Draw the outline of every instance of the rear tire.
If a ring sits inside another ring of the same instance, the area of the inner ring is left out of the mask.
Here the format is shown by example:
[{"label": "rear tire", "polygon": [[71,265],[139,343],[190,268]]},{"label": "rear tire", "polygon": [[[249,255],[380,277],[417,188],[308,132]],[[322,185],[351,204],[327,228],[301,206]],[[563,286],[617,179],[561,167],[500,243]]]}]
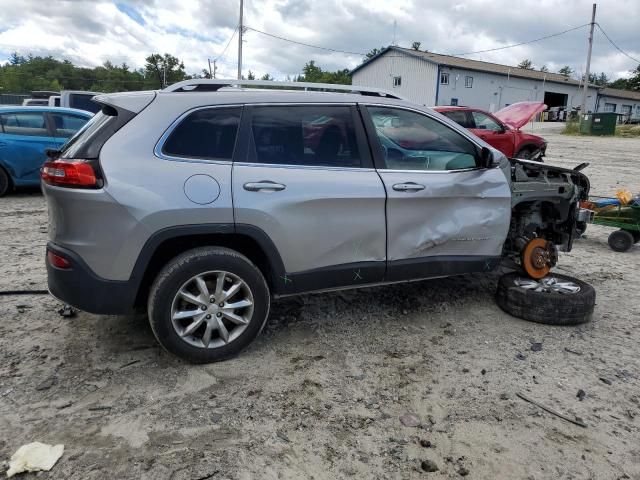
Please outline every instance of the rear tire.
[{"label": "rear tire", "polygon": [[618,230],[611,233],[608,238],[608,243],[611,249],[617,252],[625,252],[629,250],[635,242],[634,243],[634,238],[631,232],[624,230]]},{"label": "rear tire", "polygon": [[1,197],[5,195],[10,191],[12,186],[10,177],[4,169],[4,168],[0,167],[0,197]]},{"label": "rear tire", "polygon": [[161,345],[168,351],[191,363],[207,363],[223,360],[234,356],[253,341],[263,328],[268,316],[270,304],[270,292],[262,273],[249,259],[233,250],[219,247],[203,247],[187,251],[170,261],[157,276],[151,288],[148,302],[149,320],[154,334]]},{"label": "rear tire", "polygon": [[538,323],[553,325],[575,325],[584,323],[590,320],[594,310],[596,295],[595,291],[591,285],[571,277],[552,273],[540,280],[532,280],[523,273],[513,272],[502,276],[498,282],[496,297],[497,303],[501,309],[513,316]]}]

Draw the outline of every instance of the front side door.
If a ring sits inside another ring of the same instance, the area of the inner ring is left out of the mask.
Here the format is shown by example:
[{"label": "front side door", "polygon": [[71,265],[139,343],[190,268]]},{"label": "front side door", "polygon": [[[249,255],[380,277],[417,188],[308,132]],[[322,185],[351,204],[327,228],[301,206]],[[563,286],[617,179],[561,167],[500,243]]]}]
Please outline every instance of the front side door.
[{"label": "front side door", "polygon": [[470,129],[473,133],[500,151],[508,157],[513,157],[516,152],[514,151],[515,143],[515,139],[514,132],[504,126],[496,119],[482,112],[476,111],[470,111],[474,126]]},{"label": "front side door", "polygon": [[14,181],[18,185],[37,185],[40,180],[39,171],[46,158],[45,150],[55,147],[55,140],[48,129],[43,112],[9,112],[0,114],[0,125],[2,130],[0,137],[0,158],[3,164],[10,172]]},{"label": "front side door", "polygon": [[378,138],[373,142],[376,165],[387,192],[387,253],[388,263],[387,280],[422,278],[491,269],[499,260],[510,222],[511,193],[507,180],[501,168],[479,169],[478,148],[467,138],[457,131],[422,112],[403,108],[369,105],[363,111],[370,138]]},{"label": "front side door", "polygon": [[361,121],[354,105],[276,105],[247,107],[243,122],[241,144],[248,146],[242,157],[233,159],[233,197],[236,228],[241,232],[247,226],[261,229],[273,242],[284,264],[284,272],[279,275],[276,291],[286,293],[378,282],[383,279],[385,266],[385,189],[372,164]]}]

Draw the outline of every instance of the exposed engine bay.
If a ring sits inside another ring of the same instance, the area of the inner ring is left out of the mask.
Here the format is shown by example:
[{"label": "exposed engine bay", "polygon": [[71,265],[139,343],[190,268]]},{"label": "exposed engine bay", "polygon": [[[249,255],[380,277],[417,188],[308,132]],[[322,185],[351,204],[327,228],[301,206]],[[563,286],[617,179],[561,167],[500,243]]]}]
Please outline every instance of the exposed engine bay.
[{"label": "exposed engine bay", "polygon": [[574,169],[567,169],[537,162],[519,159],[510,159],[510,182],[512,194],[512,216],[507,239],[504,245],[504,254],[522,267],[529,276],[536,279],[545,277],[557,262],[558,250],[571,251],[575,230],[576,222],[580,221],[580,216],[587,213],[580,210],[579,202],[588,198],[590,186],[588,178],[580,172],[589,164],[582,164]]}]

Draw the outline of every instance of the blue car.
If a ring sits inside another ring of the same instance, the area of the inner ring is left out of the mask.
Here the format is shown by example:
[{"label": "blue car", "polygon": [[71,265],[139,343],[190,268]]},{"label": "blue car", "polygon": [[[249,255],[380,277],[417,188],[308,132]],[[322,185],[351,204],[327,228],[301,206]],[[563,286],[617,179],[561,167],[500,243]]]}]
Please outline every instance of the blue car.
[{"label": "blue car", "polygon": [[45,151],[49,149],[59,149],[62,145],[91,119],[93,115],[88,112],[76,109],[53,107],[0,107],[0,196],[4,195],[15,187],[30,186],[38,186],[40,182],[40,169],[47,157]]}]

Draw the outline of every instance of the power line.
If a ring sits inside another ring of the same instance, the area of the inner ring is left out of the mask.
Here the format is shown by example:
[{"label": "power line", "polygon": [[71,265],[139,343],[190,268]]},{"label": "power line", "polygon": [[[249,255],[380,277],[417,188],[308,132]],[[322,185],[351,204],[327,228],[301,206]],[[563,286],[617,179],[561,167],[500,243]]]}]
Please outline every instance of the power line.
[{"label": "power line", "polygon": [[214,60],[215,61],[219,61],[220,58],[223,57],[230,45],[238,30],[238,27],[235,27],[229,40],[224,49]]},{"label": "power line", "polygon": [[[557,37],[590,25],[589,22],[563,31],[547,35],[542,37],[527,41],[494,48],[470,52],[445,54],[452,56],[462,56],[497,51],[538,42],[550,38]],[[327,51],[338,53],[342,53],[350,55],[358,55],[365,56],[367,54],[360,52],[347,51],[326,47],[310,44],[294,40],[259,30],[252,27],[245,26],[245,28],[267,36],[291,43]]]},{"label": "power line", "polygon": [[529,44],[533,43],[550,38],[559,36],[567,33],[590,25],[590,22],[576,27],[552,34],[528,41],[515,44],[508,45],[500,47],[494,48],[471,52],[461,53],[453,53],[447,55],[454,56],[461,56],[470,55],[495,51],[506,49]]},{"label": "power line", "polygon": [[367,54],[360,52],[344,51],[342,50],[319,46],[297,41],[276,35],[265,32],[245,25],[246,29],[271,37],[291,43],[327,51],[338,53],[342,53],[352,55],[358,55],[363,56]]},{"label": "power line", "polygon": [[599,23],[596,23],[597,27],[610,43],[615,48],[621,53],[631,59],[640,64],[640,60],[637,59],[633,57],[624,51],[614,42],[613,41],[602,28]]}]

